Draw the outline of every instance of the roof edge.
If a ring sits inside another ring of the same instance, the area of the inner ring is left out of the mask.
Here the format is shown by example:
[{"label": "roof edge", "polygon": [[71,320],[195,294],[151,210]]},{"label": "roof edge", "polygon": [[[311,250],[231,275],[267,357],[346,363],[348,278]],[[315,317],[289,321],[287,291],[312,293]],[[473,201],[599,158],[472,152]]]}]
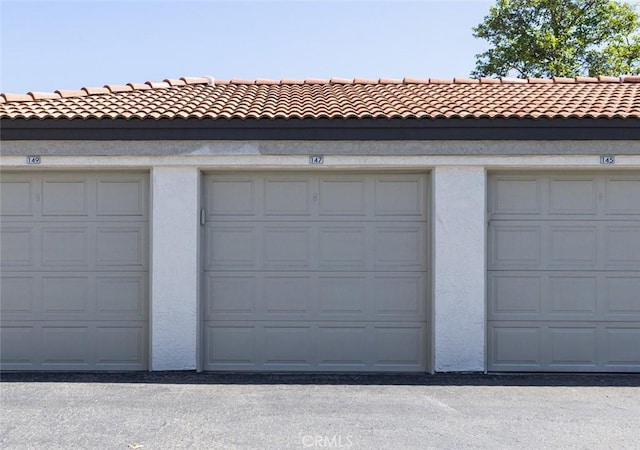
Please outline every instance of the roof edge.
[{"label": "roof edge", "polygon": [[208,85],[270,85],[335,84],[573,84],[596,83],[640,83],[640,76],[624,75],[622,76],[605,76],[589,77],[581,76],[571,77],[535,78],[513,78],[509,77],[489,78],[485,77],[475,78],[456,77],[452,78],[413,78],[407,77],[400,79],[381,78],[377,79],[355,78],[351,79],[343,78],[317,79],[313,78],[301,80],[291,79],[272,80],[268,79],[243,79],[215,80],[212,76],[192,77],[182,77],[178,79],[165,79],[161,81],[147,81],[143,83],[130,82],[125,85],[108,84],[101,87],[85,87],[75,90],[71,89],[57,90],[52,93],[31,91],[25,94],[5,93],[0,93],[0,103],[17,102],[24,102],[108,94],[155,89],[166,89],[180,86],[201,84]]}]

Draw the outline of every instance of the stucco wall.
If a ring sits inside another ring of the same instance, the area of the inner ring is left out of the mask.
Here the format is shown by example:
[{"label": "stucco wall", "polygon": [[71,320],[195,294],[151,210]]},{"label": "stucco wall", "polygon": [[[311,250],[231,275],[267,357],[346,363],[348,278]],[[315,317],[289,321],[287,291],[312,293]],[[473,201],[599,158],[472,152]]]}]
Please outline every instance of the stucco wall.
[{"label": "stucco wall", "polygon": [[636,141],[518,141],[502,140],[500,141],[6,141],[2,143],[2,155],[9,156],[34,154],[50,156],[187,156],[244,155],[298,155],[321,154],[327,155],[394,156],[441,156],[452,155],[463,156],[502,155],[506,156],[521,155],[595,155],[613,153],[620,155],[640,155],[640,142]]},{"label": "stucco wall", "polygon": [[198,282],[199,278],[198,253],[198,221],[199,171],[193,167],[155,167],[151,172],[152,185],[151,266],[151,370],[180,370],[195,369],[197,361],[198,301]]},{"label": "stucco wall", "polygon": [[434,347],[435,351],[434,370],[443,372],[458,371],[483,371],[485,358],[485,287],[486,185],[486,173],[484,167],[462,167],[438,166],[433,171],[433,278],[434,303],[433,308]]},{"label": "stucco wall", "polygon": [[[431,171],[433,175],[433,278],[434,370],[439,371],[479,371],[485,368],[485,308],[486,170],[528,169],[606,170],[629,169],[640,170],[640,142],[494,142],[493,154],[481,155],[488,150],[487,143],[430,143],[426,144],[385,142],[371,143],[308,142],[268,143],[272,154],[266,154],[262,145],[251,142],[98,142],[3,142],[0,164],[4,170],[48,170],[80,168],[99,169],[150,169],[152,182],[151,307],[151,370],[179,370],[196,368],[198,355],[199,211],[199,173],[210,170],[358,170],[362,169]],[[326,154],[324,165],[310,167],[308,153]],[[601,166],[599,154],[616,154],[616,165]],[[43,155],[40,166],[27,165],[25,155]],[[368,147],[371,155],[352,154],[365,152]],[[432,154],[415,154],[420,149]]]}]

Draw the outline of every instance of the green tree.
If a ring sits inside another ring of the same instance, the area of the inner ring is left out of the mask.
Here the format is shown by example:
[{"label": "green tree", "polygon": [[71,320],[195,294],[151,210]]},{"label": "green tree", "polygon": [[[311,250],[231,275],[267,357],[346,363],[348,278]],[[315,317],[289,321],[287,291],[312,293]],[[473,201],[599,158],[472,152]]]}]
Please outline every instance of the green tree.
[{"label": "green tree", "polygon": [[506,76],[516,74],[520,77],[542,77],[563,76],[640,74],[640,21],[636,4],[607,0],[498,0],[481,24],[473,28],[473,36],[489,41],[492,48],[478,55],[473,76]]}]

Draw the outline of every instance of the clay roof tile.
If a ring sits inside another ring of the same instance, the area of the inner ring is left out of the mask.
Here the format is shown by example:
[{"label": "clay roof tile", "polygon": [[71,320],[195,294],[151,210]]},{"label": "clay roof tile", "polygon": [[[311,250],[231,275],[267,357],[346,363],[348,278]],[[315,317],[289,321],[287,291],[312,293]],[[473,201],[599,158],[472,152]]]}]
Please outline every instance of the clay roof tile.
[{"label": "clay roof tile", "polygon": [[133,90],[133,87],[129,85],[116,85],[110,84],[103,86],[108,89],[109,89],[109,91],[113,93],[124,92],[128,92]]},{"label": "clay roof tile", "polygon": [[171,86],[182,86],[186,85],[186,82],[184,80],[178,79],[164,79],[163,81],[167,83]]},{"label": "clay roof tile", "polygon": [[153,88],[149,85],[145,83],[128,83],[127,85],[131,87],[134,90],[148,90]]},{"label": "clay roof tile", "polygon": [[179,79],[185,82],[185,83],[189,85],[194,84],[213,84],[213,79],[206,77],[182,77]]},{"label": "clay roof tile", "polygon": [[[136,118],[154,120],[161,118],[185,120],[200,119],[216,120],[239,119],[271,120],[275,118],[302,118],[309,120],[324,118],[423,119],[446,118],[531,118],[539,120],[557,118],[611,118],[640,119],[640,91],[637,86],[640,76],[622,77],[586,77],[546,79],[481,78],[429,79],[344,79],[340,78],[296,80],[219,80],[214,83],[210,77],[184,77],[177,80],[167,79],[161,82],[131,83],[124,85],[107,85],[102,88],[86,87],[79,90],[60,90],[55,93],[4,94],[0,95],[0,117],[28,119],[95,119]],[[519,89],[513,89],[509,84],[519,84]],[[131,95],[137,91],[144,91],[144,95]],[[561,90],[556,84],[564,84]]]},{"label": "clay roof tile", "polygon": [[27,95],[31,96],[33,100],[55,99],[57,99],[61,98],[60,94],[56,93],[44,92],[29,92]]},{"label": "clay roof tile", "polygon": [[467,78],[463,78],[457,77],[459,78],[454,78],[453,81],[456,84],[474,84],[479,83],[479,80],[477,79]]},{"label": "clay roof tile", "polygon": [[334,77],[330,79],[330,84],[353,84],[353,79],[342,78],[338,78]]},{"label": "clay roof tile", "polygon": [[83,87],[82,90],[84,90],[88,95],[105,94],[111,93],[109,89],[105,87]]},{"label": "clay roof tile", "polygon": [[506,84],[515,84],[528,83],[527,79],[508,77],[500,77],[500,79],[501,83]]},{"label": "clay roof tile", "polygon": [[604,76],[598,76],[598,81],[601,83],[617,83],[621,81],[620,77]]},{"label": "clay roof tile", "polygon": [[27,94],[21,94],[3,93],[2,96],[5,100],[7,102],[19,102],[32,101],[33,99],[31,95]]},{"label": "clay roof tile", "polygon": [[167,82],[165,81],[147,81],[145,84],[149,85],[152,88],[157,89],[168,88],[172,86]]},{"label": "clay roof tile", "polygon": [[429,78],[429,83],[432,84],[452,84],[454,80],[450,79],[434,78]]},{"label": "clay roof tile", "polygon": [[406,77],[402,80],[403,84],[428,84],[430,80],[426,79],[415,78]]},{"label": "clay roof tile", "polygon": [[63,98],[83,97],[88,95],[86,91],[85,91],[81,89],[79,90],[57,90],[54,92],[58,94]]},{"label": "clay roof tile", "polygon": [[575,78],[563,77],[554,77],[552,78],[554,83],[563,84],[569,84],[577,82]]}]

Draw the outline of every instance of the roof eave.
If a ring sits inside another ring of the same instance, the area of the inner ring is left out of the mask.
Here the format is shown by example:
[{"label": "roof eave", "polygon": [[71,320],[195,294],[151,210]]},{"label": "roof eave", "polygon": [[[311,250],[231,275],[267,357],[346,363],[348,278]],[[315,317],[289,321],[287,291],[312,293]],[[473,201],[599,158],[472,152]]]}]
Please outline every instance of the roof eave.
[{"label": "roof eave", "polygon": [[74,119],[70,120],[52,119],[0,119],[2,141],[27,140],[222,140],[288,140],[311,141],[364,140],[603,140],[640,140],[640,118],[571,118],[449,118],[427,119],[274,119],[270,120],[258,119],[162,119],[154,120],[128,119]]}]

